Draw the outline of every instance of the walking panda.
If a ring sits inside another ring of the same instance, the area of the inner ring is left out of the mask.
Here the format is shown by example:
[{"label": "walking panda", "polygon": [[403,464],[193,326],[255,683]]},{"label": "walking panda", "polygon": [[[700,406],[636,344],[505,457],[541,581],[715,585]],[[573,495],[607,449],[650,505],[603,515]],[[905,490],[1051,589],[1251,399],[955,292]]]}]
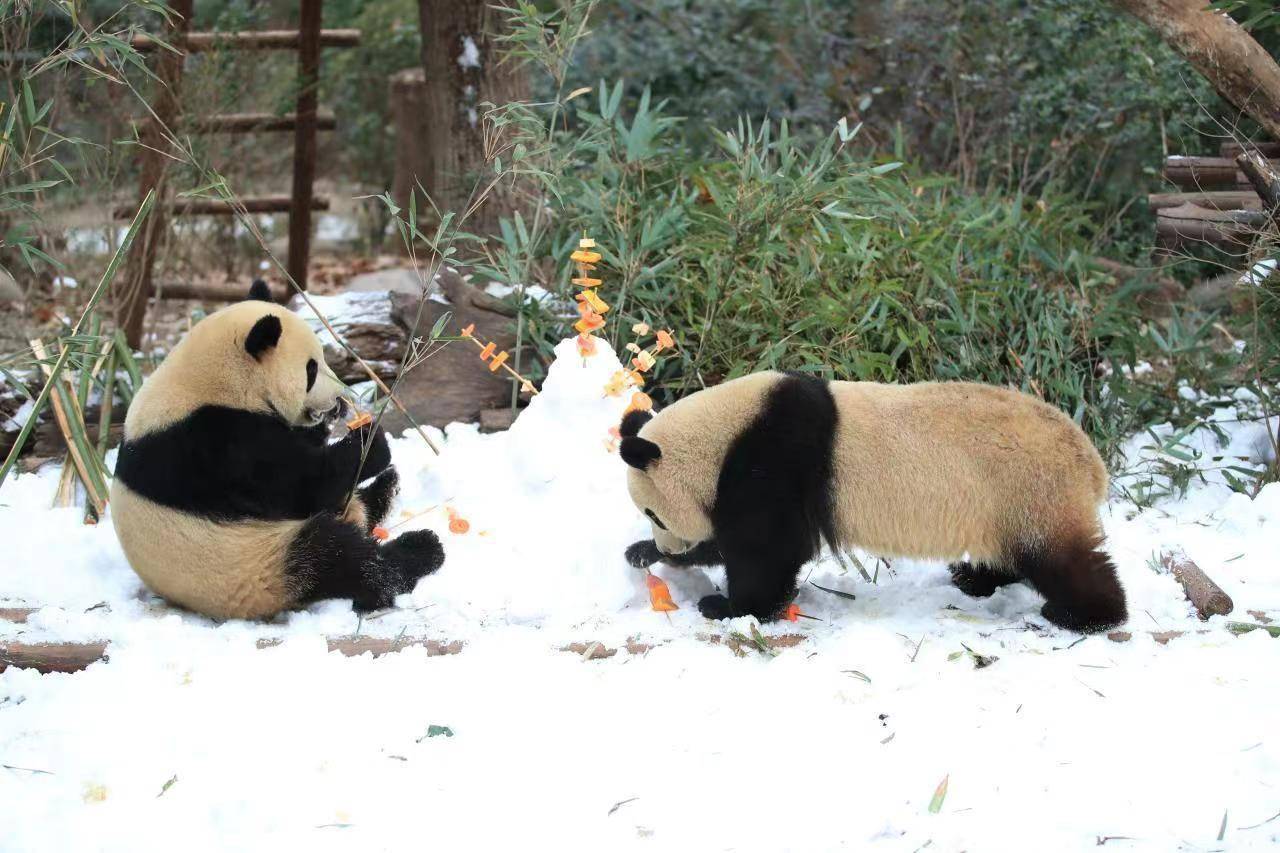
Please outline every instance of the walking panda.
[{"label": "walking panda", "polygon": [[[112,522],[130,564],[149,588],[170,601],[215,618],[262,618],[326,598],[351,598],[358,612],[386,607],[443,563],[443,549],[430,531],[413,531],[379,546],[369,533],[387,513],[399,483],[382,430],[365,427],[332,444],[327,441],[330,423],[343,413],[342,385],[325,365],[321,344],[302,317],[272,302],[266,284],[256,280],[247,300],[224,308],[199,321],[146,381],[129,407],[110,496]],[[377,476],[351,497],[359,481]]]},{"label": "walking panda", "polygon": [[627,464],[630,497],[652,522],[654,538],[628,547],[627,560],[640,568],[661,560],[674,565],[726,565],[727,595],[708,595],[699,602],[700,612],[712,619],[743,615],[774,619],[796,593],[798,571],[827,542],[833,550],[853,546],[886,556],[949,559],[955,585],[971,596],[990,596],[999,586],[1024,579],[1046,598],[1042,616],[1058,627],[1085,632],[1113,627],[1127,618],[1124,592],[1102,544],[1097,508],[1106,497],[1107,475],[1101,458],[1082,431],[1064,414],[1029,395],[985,385],[955,382],[902,385],[824,380],[801,374],[762,371],[692,394],[658,413],[632,411],[622,420],[620,453]]}]

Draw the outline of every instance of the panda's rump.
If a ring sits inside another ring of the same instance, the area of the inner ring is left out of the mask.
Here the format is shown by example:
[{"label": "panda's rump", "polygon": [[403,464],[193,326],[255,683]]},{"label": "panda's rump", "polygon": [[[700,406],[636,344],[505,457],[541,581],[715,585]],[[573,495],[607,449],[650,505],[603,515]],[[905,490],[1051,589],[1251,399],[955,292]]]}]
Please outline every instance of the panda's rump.
[{"label": "panda's rump", "polygon": [[902,387],[869,383],[834,383],[841,423],[836,445],[836,500],[838,525],[849,542],[885,555],[1000,561],[1014,544],[1048,540],[1095,529],[1101,482],[1105,488],[1105,467],[1086,437],[1066,416],[1031,397],[1002,389],[964,383],[924,383]]},{"label": "panda's rump", "polygon": [[115,529],[129,562],[150,590],[174,603],[217,618],[265,618],[291,606],[292,592],[284,567],[287,550],[304,521],[265,521],[217,522],[168,508],[135,493],[117,478],[112,484],[110,510]]}]

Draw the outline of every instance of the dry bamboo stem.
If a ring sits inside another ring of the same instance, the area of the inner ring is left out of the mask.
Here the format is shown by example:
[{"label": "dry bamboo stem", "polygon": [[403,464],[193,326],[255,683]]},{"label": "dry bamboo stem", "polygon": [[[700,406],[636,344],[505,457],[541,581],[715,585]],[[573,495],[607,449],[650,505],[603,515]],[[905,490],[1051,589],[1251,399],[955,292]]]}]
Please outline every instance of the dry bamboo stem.
[{"label": "dry bamboo stem", "polygon": [[[72,436],[67,414],[62,405],[59,395],[55,393],[50,398],[58,425],[68,449],[68,456],[72,461],[84,485],[89,499],[100,518],[105,510],[106,500],[99,494],[88,471],[86,461],[82,456]],[[41,340],[35,339],[30,342],[34,353],[39,360],[47,381],[53,382],[53,373],[49,366],[45,363],[49,358]]]}]

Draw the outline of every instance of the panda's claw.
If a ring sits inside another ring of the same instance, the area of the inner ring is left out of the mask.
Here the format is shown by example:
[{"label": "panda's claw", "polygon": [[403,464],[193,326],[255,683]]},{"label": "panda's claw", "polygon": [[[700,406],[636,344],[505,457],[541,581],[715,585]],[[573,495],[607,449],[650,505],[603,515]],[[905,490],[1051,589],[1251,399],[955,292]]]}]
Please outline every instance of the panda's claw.
[{"label": "panda's claw", "polygon": [[718,620],[734,617],[733,609],[729,599],[725,596],[720,594],[712,594],[703,597],[698,603],[699,612],[707,619]]},{"label": "panda's claw", "polygon": [[664,558],[653,539],[638,541],[627,547],[624,553],[625,558],[632,567],[644,569],[656,564]]}]

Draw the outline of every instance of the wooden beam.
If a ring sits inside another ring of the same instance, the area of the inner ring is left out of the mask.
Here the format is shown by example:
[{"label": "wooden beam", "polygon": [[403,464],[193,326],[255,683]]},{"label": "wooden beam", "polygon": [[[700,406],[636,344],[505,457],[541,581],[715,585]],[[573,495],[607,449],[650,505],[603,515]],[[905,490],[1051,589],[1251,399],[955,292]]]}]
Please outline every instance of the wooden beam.
[{"label": "wooden beam", "polygon": [[[204,32],[189,33],[186,48],[191,53],[222,49],[252,50],[259,49],[278,49],[297,50],[302,43],[301,32],[293,30],[278,30],[274,31]],[[345,48],[359,46],[362,35],[360,29],[332,29],[319,31],[319,47]],[[132,45],[135,50],[146,51],[161,49],[155,39],[145,34],[133,36]]]},{"label": "wooden beam", "polygon": [[1247,246],[1256,232],[1266,221],[1266,215],[1260,211],[1216,211],[1189,204],[1157,211],[1157,236],[1169,240],[1171,245],[1180,242],[1200,242],[1222,245]]},{"label": "wooden beam", "polygon": [[306,290],[311,237],[311,207],[317,155],[316,128],[321,36],[322,0],[301,0],[300,44],[298,73],[292,194],[292,209],[290,214],[287,270],[299,289]]},{"label": "wooden beam", "polygon": [[1234,188],[1244,190],[1250,187],[1247,178],[1239,171],[1235,162],[1226,158],[1206,157],[1172,156],[1165,159],[1163,174],[1165,179],[1187,190],[1229,189]]},{"label": "wooden beam", "polygon": [[1246,150],[1255,150],[1265,157],[1273,159],[1280,159],[1280,142],[1259,142],[1242,144],[1234,141],[1220,144],[1219,156],[1225,158],[1233,160]]},{"label": "wooden beam", "polygon": [[[220,200],[200,199],[179,199],[164,205],[166,212],[172,216],[205,215],[235,215],[238,209],[236,206]],[[240,198],[239,203],[248,214],[292,212],[293,208],[293,201],[289,196],[278,195],[274,196]],[[326,211],[330,209],[330,198],[321,196],[310,198],[309,211]],[[131,208],[117,207],[114,212],[116,219],[128,219],[135,213]]]},{"label": "wooden beam", "polygon": [[1212,210],[1259,210],[1261,203],[1255,191],[1240,191],[1218,191],[1171,193],[1154,193],[1147,196],[1149,207],[1154,210],[1177,207],[1185,203]]},{"label": "wooden beam", "polygon": [[[106,642],[74,643],[40,643],[0,642],[0,673],[9,667],[31,669],[44,673],[56,672],[67,673],[79,672],[96,662],[108,659]],[[382,638],[363,636],[327,638],[328,650],[349,657],[369,653],[376,657],[410,648],[423,648],[428,656],[457,655],[463,648],[462,641],[448,641],[420,638]],[[273,647],[284,641],[280,638],[266,638],[258,641],[257,646],[261,649]]]},{"label": "wooden beam", "polygon": [[[197,133],[242,133],[288,131],[295,130],[297,117],[295,113],[279,115],[268,113],[235,113],[207,116],[196,119],[191,123],[191,131]],[[317,112],[316,121],[317,130],[330,131],[336,129],[336,116],[330,109]]]},{"label": "wooden beam", "polygon": [[[246,299],[248,287],[241,285],[183,282],[155,283],[154,297],[165,299],[186,299],[213,302],[237,302]],[[287,300],[290,294],[289,289],[277,286],[271,288],[274,301],[281,302]]]}]

